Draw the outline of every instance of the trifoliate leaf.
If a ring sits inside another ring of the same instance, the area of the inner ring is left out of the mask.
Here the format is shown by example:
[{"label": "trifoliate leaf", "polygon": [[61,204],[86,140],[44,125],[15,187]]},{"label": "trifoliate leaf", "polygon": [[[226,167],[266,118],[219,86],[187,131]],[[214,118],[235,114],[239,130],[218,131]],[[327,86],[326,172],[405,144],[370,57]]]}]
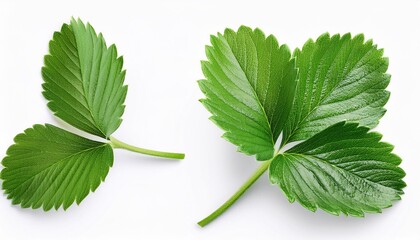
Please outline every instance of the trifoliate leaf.
[{"label": "trifoliate leaf", "polygon": [[394,146],[380,141],[382,136],[378,133],[372,132],[368,133],[369,127],[358,127],[358,123],[348,123],[340,122],[328,128],[273,159],[269,170],[270,178],[273,183],[278,184],[291,202],[296,200],[311,211],[315,211],[318,207],[330,213],[337,215],[341,212],[347,215],[363,216],[365,212],[380,212],[384,208],[390,207],[395,200],[399,200],[402,193],[402,188],[406,186],[402,179],[405,175],[404,171],[398,166],[402,160],[392,152]]},{"label": "trifoliate leaf", "polygon": [[[297,49],[292,58],[285,44],[278,48],[267,44],[271,41],[275,42],[274,37],[265,38],[261,31],[242,27],[236,33],[228,29],[225,34],[211,37],[212,46],[206,48],[208,62],[203,63],[203,73],[207,79],[200,82],[201,89],[207,98],[203,100],[204,106],[214,115],[210,118],[225,131],[224,138],[239,146],[239,150],[247,154],[256,154],[257,160],[265,160],[249,179],[238,189],[236,193],[216,210],[198,223],[201,227],[207,225],[229,208],[269,168],[271,181],[281,187],[291,202],[297,200],[304,206],[314,212],[318,207],[334,214],[343,213],[349,215],[362,216],[367,212],[379,212],[384,208],[391,206],[393,201],[400,199],[405,184],[402,179],[405,174],[398,166],[402,160],[392,152],[393,146],[380,142],[381,134],[367,132],[376,125],[385,112],[384,106],[389,97],[389,92],[385,90],[391,78],[386,72],[388,67],[388,59],[383,57],[383,50],[374,45],[371,40],[365,42],[363,35],[356,35],[353,39],[350,34],[330,36],[326,34],[321,35],[315,42],[310,39],[301,50]],[[305,141],[285,152],[281,151],[289,142],[303,140]],[[274,149],[274,144],[282,132],[282,140],[278,149]],[[281,59],[277,65],[267,59]]]},{"label": "trifoliate leaf", "polygon": [[296,58],[296,65],[299,70],[298,81],[294,104],[283,134],[283,145],[288,142],[307,139],[331,125],[344,120],[355,121],[361,125],[371,128],[377,125],[380,118],[384,115],[385,111],[383,107],[389,98],[389,92],[385,90],[390,80],[390,75],[386,74],[388,66],[388,59],[383,57],[383,50],[374,45],[371,40],[364,42],[364,35],[358,35],[351,39],[351,34],[329,36],[329,34],[323,34],[316,41],[308,40],[301,50],[297,50],[293,53]]},{"label": "trifoliate leaf", "polygon": [[109,169],[113,163],[113,151],[110,144],[93,141],[76,135],[59,128],[46,124],[48,125],[36,125],[32,128],[26,129],[24,133],[20,134],[15,137],[15,144],[10,147],[7,151],[7,156],[3,159],[2,163],[5,168],[1,171],[1,177],[3,180],[3,188],[9,199],[12,199],[12,204],[19,204],[25,208],[29,207],[38,208],[42,206],[44,210],[48,210],[54,207],[57,209],[62,205],[65,210],[75,201],[79,204],[88,194],[90,191],[94,191],[105,178]]},{"label": "trifoliate leaf", "polygon": [[251,155],[256,155],[257,160],[267,160],[273,157],[275,143],[284,126],[291,108],[294,95],[296,72],[294,61],[291,57],[291,53],[286,45],[280,46],[274,36],[265,37],[260,29],[252,30],[246,27],[242,27],[236,32],[228,29],[222,34],[211,37],[212,46],[205,47],[208,60],[201,63],[206,80],[199,81],[200,88],[207,98],[201,100],[204,105],[213,115],[210,119],[227,132],[222,136],[239,147],[239,151]]},{"label": "trifoliate leaf", "polygon": [[60,32],[55,32],[49,45],[50,55],[45,55],[45,65],[42,69],[42,75],[45,81],[43,85],[45,98],[49,101],[48,106],[57,116],[72,125],[82,130],[101,137],[108,138],[118,128],[122,121],[121,117],[124,111],[124,102],[128,87],[123,85],[125,74],[122,57],[118,57],[115,45],[107,47],[102,34],[97,35],[90,24],[84,25],[81,20],[72,19],[71,25],[64,24]]}]

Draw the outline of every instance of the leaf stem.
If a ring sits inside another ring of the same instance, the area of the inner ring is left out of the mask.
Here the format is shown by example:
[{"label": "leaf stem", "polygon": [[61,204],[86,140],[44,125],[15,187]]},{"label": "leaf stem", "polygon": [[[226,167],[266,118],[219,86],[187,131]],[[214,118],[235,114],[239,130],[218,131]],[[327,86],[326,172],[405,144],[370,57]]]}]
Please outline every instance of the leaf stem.
[{"label": "leaf stem", "polygon": [[259,167],[253,174],[227,201],[212,213],[208,216],[199,222],[197,223],[202,227],[203,227],[210,223],[222,214],[240,198],[250,187],[268,168],[271,162],[271,160],[270,160],[263,162]]},{"label": "leaf stem", "polygon": [[184,159],[185,155],[186,154],[180,153],[175,153],[158,151],[141,148],[130,145],[123,142],[111,136],[110,139],[110,143],[113,148],[125,149],[131,151],[147,155],[174,159]]}]

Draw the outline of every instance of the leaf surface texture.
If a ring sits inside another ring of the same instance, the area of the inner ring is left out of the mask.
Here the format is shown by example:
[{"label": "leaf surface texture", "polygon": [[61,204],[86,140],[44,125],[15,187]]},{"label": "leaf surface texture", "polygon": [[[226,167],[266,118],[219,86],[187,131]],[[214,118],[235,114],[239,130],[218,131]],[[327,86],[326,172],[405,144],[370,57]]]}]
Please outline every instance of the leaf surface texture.
[{"label": "leaf surface texture", "polygon": [[212,45],[206,48],[207,61],[202,62],[202,67],[206,80],[199,81],[200,88],[207,97],[201,100],[204,105],[213,115],[210,119],[227,132],[222,136],[239,147],[239,151],[251,155],[256,155],[257,160],[267,160],[273,157],[275,143],[283,128],[292,105],[296,84],[296,72],[295,65],[288,47],[284,45],[280,46],[275,38],[271,35],[267,37],[258,29],[252,30],[246,27],[242,27],[236,32],[228,29],[222,34],[210,37]]},{"label": "leaf surface texture", "polygon": [[54,114],[68,123],[84,131],[101,137],[108,138],[118,128],[122,121],[121,117],[124,111],[124,102],[128,88],[124,85],[125,70],[122,70],[123,64],[123,58],[118,56],[115,45],[107,47],[102,34],[97,34],[90,24],[85,25],[82,21],[73,19],[70,25],[64,24],[60,32],[55,32],[53,38],[49,44],[50,54],[45,56],[45,65],[42,69],[44,95],[48,102],[48,106]]},{"label": "leaf surface texture", "polygon": [[384,208],[390,207],[395,200],[399,200],[402,193],[402,188],[406,186],[402,179],[405,175],[404,171],[398,166],[402,160],[392,152],[394,146],[380,141],[382,136],[375,132],[368,132],[369,128],[359,126],[355,123],[340,122],[326,129],[304,142],[297,145],[286,152],[277,156],[272,162],[269,169],[269,173],[272,183],[279,185],[288,198],[290,202],[297,201],[311,211],[315,211],[318,207],[333,214],[343,213],[347,215],[363,216],[365,212],[380,212]]},{"label": "leaf surface texture", "polygon": [[384,89],[389,85],[390,76],[386,72],[388,65],[388,59],[383,57],[383,50],[378,48],[371,40],[364,42],[364,35],[358,35],[352,38],[350,34],[329,36],[329,34],[322,34],[315,42],[311,39],[306,42],[302,49],[294,52],[296,59],[296,65],[299,70],[298,81],[293,108],[289,116],[283,135],[283,145],[289,142],[307,139],[330,126],[344,120],[357,122],[361,125],[371,128],[375,127],[385,112],[384,106],[389,98],[389,92]]},{"label": "leaf surface texture", "polygon": [[15,144],[10,147],[7,151],[7,156],[3,159],[2,163],[5,168],[1,171],[1,177],[3,180],[3,188],[13,204],[19,204],[23,207],[39,208],[42,206],[44,210],[48,210],[54,207],[57,209],[61,206],[66,210],[75,200],[78,204],[87,196],[90,191],[94,191],[105,178],[109,170],[113,163],[113,153],[112,148],[109,144],[92,141],[51,125],[36,125],[15,137]]}]

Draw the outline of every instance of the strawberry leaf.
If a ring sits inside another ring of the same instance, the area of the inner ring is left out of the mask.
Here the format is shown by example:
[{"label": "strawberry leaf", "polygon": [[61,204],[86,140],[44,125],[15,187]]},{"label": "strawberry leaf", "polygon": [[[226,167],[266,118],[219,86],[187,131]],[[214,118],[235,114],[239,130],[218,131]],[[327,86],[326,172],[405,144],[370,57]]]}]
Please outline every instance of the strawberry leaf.
[{"label": "strawberry leaf", "polygon": [[284,45],[280,46],[274,36],[265,37],[262,31],[258,29],[253,31],[246,27],[242,27],[236,32],[228,29],[222,34],[211,37],[212,46],[206,48],[207,61],[202,62],[202,67],[206,80],[199,81],[199,86],[207,98],[200,100],[213,115],[210,119],[227,132],[222,136],[239,147],[239,151],[249,155],[256,155],[257,160],[267,160],[273,157],[275,143],[284,126],[291,108],[294,95],[296,70],[288,47]]},{"label": "strawberry leaf", "polygon": [[386,72],[388,65],[388,59],[383,57],[383,49],[378,49],[371,40],[364,42],[364,36],[360,34],[352,38],[350,34],[329,36],[329,34],[323,34],[316,41],[308,40],[301,50],[296,50],[294,54],[296,58],[296,65],[299,70],[298,82],[294,104],[283,134],[283,145],[291,141],[304,140],[323,130],[331,125],[344,120],[357,122],[361,125],[371,128],[376,126],[380,118],[384,115],[385,111],[383,107],[389,99],[389,92],[384,89],[389,85],[390,77]]},{"label": "strawberry leaf", "polygon": [[54,207],[58,209],[61,205],[65,210],[75,201],[79,204],[90,192],[95,190],[104,179],[113,163],[113,150],[109,144],[90,140],[76,135],[62,129],[48,125],[35,125],[15,137],[15,143],[7,151],[7,156],[3,159],[2,163],[5,168],[0,172],[3,180],[3,188],[13,204],[19,204],[23,207],[42,208],[46,211]]},{"label": "strawberry leaf", "polygon": [[350,123],[340,122],[320,132],[304,142],[297,145],[274,158],[269,169],[269,173],[272,183],[279,185],[291,203],[297,201],[311,211],[315,211],[318,207],[330,213],[337,215],[341,212],[347,215],[363,216],[365,212],[380,212],[384,208],[390,207],[395,200],[399,200],[402,193],[402,188],[406,186],[402,179],[405,175],[404,171],[398,167],[402,160],[396,155],[391,152],[394,146],[379,141],[382,136],[378,133],[372,132],[366,127],[358,127],[358,123]]},{"label": "strawberry leaf", "polygon": [[123,58],[118,56],[115,45],[107,47],[102,34],[97,35],[90,24],[85,25],[81,20],[72,19],[71,25],[64,24],[60,32],[55,32],[49,46],[50,54],[45,56],[45,65],[42,69],[42,75],[45,82],[43,86],[44,90],[43,94],[48,101],[48,106],[54,114],[68,123],[84,131],[107,139],[121,124],[121,117],[124,111],[124,102],[128,87],[123,85],[126,72],[122,70],[123,64]]},{"label": "strawberry leaf", "polygon": [[45,65],[42,69],[44,95],[48,101],[48,107],[60,118],[81,130],[109,140],[107,143],[93,141],[76,135],[51,125],[36,125],[15,137],[15,144],[11,146],[2,162],[4,168],[1,174],[3,188],[13,204],[19,204],[23,207],[42,208],[49,210],[54,207],[58,209],[61,205],[65,210],[75,201],[79,204],[90,192],[95,190],[104,179],[113,163],[113,148],[122,149],[153,156],[177,159],[183,159],[185,155],[181,153],[172,153],[140,148],[124,143],[111,135],[120,125],[125,106],[123,106],[128,87],[124,85],[125,70],[122,70],[123,58],[118,56],[115,45],[107,47],[102,34],[97,35],[90,24],[85,24],[80,20],[71,19],[71,25],[64,24],[60,32],[55,32],[49,46],[50,54],[45,56]]},{"label": "strawberry leaf", "polygon": [[[239,188],[235,194],[210,215],[199,222],[199,226],[205,226],[218,217],[240,198],[251,185],[269,168],[272,183],[279,185],[291,202],[297,200],[305,207],[313,211],[319,208],[336,215],[340,213],[357,216],[363,216],[365,212],[379,212],[384,208],[391,206],[393,201],[400,199],[405,184],[402,179],[406,174],[398,166],[402,160],[392,152],[393,146],[380,142],[381,135],[377,133],[368,133],[369,129],[375,127],[385,112],[384,106],[389,98],[389,92],[385,90],[391,78],[386,72],[388,67],[388,59],[383,57],[383,50],[378,48],[371,40],[365,42],[363,35],[356,35],[353,39],[350,34],[331,36],[323,33],[316,41],[308,40],[301,50],[297,49],[292,57],[284,44],[277,49],[277,43],[271,35],[267,39],[259,29],[253,31],[246,27],[241,27],[237,32],[227,29],[225,34],[211,37],[212,46],[206,48],[208,61],[203,63],[203,73],[207,79],[200,82],[200,87],[207,98],[202,101],[204,105],[213,115],[211,119],[226,132],[223,137],[239,147],[240,151],[247,154],[256,154],[257,160],[265,160],[250,178]],[[283,153],[282,149],[289,143],[303,140],[303,142]],[[282,132],[282,139],[276,150],[275,144]]]}]

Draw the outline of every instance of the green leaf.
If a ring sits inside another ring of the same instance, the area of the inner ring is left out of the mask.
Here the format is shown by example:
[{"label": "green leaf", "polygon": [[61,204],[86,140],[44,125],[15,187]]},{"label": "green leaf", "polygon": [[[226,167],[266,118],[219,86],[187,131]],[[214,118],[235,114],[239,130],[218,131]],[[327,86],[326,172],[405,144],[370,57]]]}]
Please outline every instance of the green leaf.
[{"label": "green leaf", "polygon": [[380,212],[384,208],[390,207],[393,201],[398,200],[403,193],[402,188],[406,186],[402,179],[405,175],[404,171],[398,166],[402,160],[392,152],[394,146],[380,141],[382,136],[378,133],[372,132],[368,133],[369,127],[358,127],[358,123],[350,123],[340,122],[326,129],[304,142],[299,144],[274,158],[269,169],[269,173],[272,183],[278,184],[291,202],[296,200],[309,210],[315,211],[318,207],[330,213],[337,215],[341,212],[347,215],[363,216],[365,212]]},{"label": "green leaf", "polygon": [[[239,147],[239,151],[249,154],[256,154],[257,160],[265,160],[243,185],[224,203],[210,215],[198,222],[199,226],[205,226],[222,214],[239,199],[264,172],[270,168],[270,180],[281,187],[291,202],[297,200],[304,206],[313,211],[320,208],[334,214],[343,213],[349,215],[362,216],[367,212],[379,212],[399,199],[405,184],[402,179],[406,174],[398,166],[402,160],[392,152],[393,147],[380,141],[381,135],[377,133],[368,133],[369,129],[375,127],[385,112],[384,106],[389,98],[389,92],[385,90],[391,78],[386,72],[388,67],[388,59],[383,57],[383,50],[378,48],[371,40],[365,41],[363,35],[357,35],[352,38],[350,34],[336,35],[323,34],[316,41],[308,40],[301,50],[297,49],[291,56],[286,46],[274,47],[275,37],[265,38],[259,29],[253,31],[246,27],[241,27],[236,33],[229,29],[225,31],[224,35],[212,36],[211,40],[212,46],[206,48],[208,61],[202,64],[203,70],[206,80],[200,82],[201,89],[207,98],[202,100],[205,106],[213,115],[211,119],[225,131],[224,137]],[[281,150],[289,143],[305,140],[283,154]],[[281,132],[282,139],[277,150],[274,146]]]},{"label": "green leaf", "polygon": [[7,156],[3,159],[2,163],[5,168],[1,172],[1,177],[3,180],[3,188],[13,204],[19,204],[25,208],[29,207],[38,208],[42,206],[44,210],[48,210],[54,207],[57,209],[62,205],[65,210],[75,201],[79,204],[88,194],[90,191],[94,191],[105,178],[109,169],[113,163],[113,150],[109,144],[89,140],[71,133],[59,128],[46,124],[48,125],[36,125],[32,128],[26,129],[24,133],[16,136],[15,143],[7,151]]},{"label": "green leaf", "polygon": [[45,56],[45,65],[42,69],[42,75],[45,82],[43,86],[44,90],[43,94],[48,101],[48,106],[54,114],[68,123],[82,130],[101,137],[108,138],[118,128],[122,121],[121,117],[124,111],[124,102],[128,87],[123,85],[125,74],[122,57],[118,57],[115,45],[107,47],[102,34],[97,35],[90,24],[84,25],[81,20],[72,19],[71,25],[64,24],[60,32],[55,32],[53,38],[49,44],[50,54]]},{"label": "green leaf", "polygon": [[211,120],[225,131],[223,137],[237,146],[239,151],[249,155],[256,155],[257,160],[267,160],[272,158],[274,153],[274,146],[284,126],[291,108],[295,90],[296,71],[294,61],[291,57],[291,53],[286,45],[279,46],[274,36],[265,37],[262,31],[258,29],[252,30],[247,27],[241,27],[237,32],[227,29],[224,33],[211,37],[212,46],[206,46],[207,61],[202,62],[202,69],[206,79],[199,81],[199,86],[207,98],[200,100],[212,114]]},{"label": "green leaf", "polygon": [[283,133],[283,145],[292,141],[305,140],[335,123],[345,120],[357,122],[361,125],[371,128],[377,125],[380,118],[384,115],[385,111],[383,107],[389,98],[389,92],[385,90],[390,80],[390,75],[386,74],[388,66],[388,59],[383,57],[383,50],[374,45],[371,40],[364,42],[364,35],[358,35],[351,39],[351,34],[329,36],[329,34],[323,34],[315,42],[310,39],[305,44],[302,49],[294,52],[296,59],[296,65],[299,70],[298,82],[294,105]]},{"label": "green leaf", "polygon": [[16,136],[15,143],[7,151],[7,155],[0,163],[5,167],[1,172],[2,186],[6,194],[13,204],[19,204],[23,207],[41,208],[48,210],[62,206],[65,210],[75,201],[79,204],[90,192],[95,190],[104,179],[113,163],[113,148],[117,148],[148,155],[176,159],[184,159],[185,154],[152,150],[138,147],[123,142],[110,135],[121,125],[127,88],[124,84],[125,70],[122,70],[123,58],[118,56],[116,48],[113,44],[108,49],[102,34],[97,35],[90,24],[84,25],[81,20],[72,19],[70,25],[64,24],[60,32],[55,32],[53,38],[49,44],[50,54],[45,56],[45,65],[42,69],[44,95],[48,102],[48,106],[55,115],[72,125],[82,130],[103,138],[109,139],[108,143],[104,143],[90,140],[50,125],[37,125]]}]

